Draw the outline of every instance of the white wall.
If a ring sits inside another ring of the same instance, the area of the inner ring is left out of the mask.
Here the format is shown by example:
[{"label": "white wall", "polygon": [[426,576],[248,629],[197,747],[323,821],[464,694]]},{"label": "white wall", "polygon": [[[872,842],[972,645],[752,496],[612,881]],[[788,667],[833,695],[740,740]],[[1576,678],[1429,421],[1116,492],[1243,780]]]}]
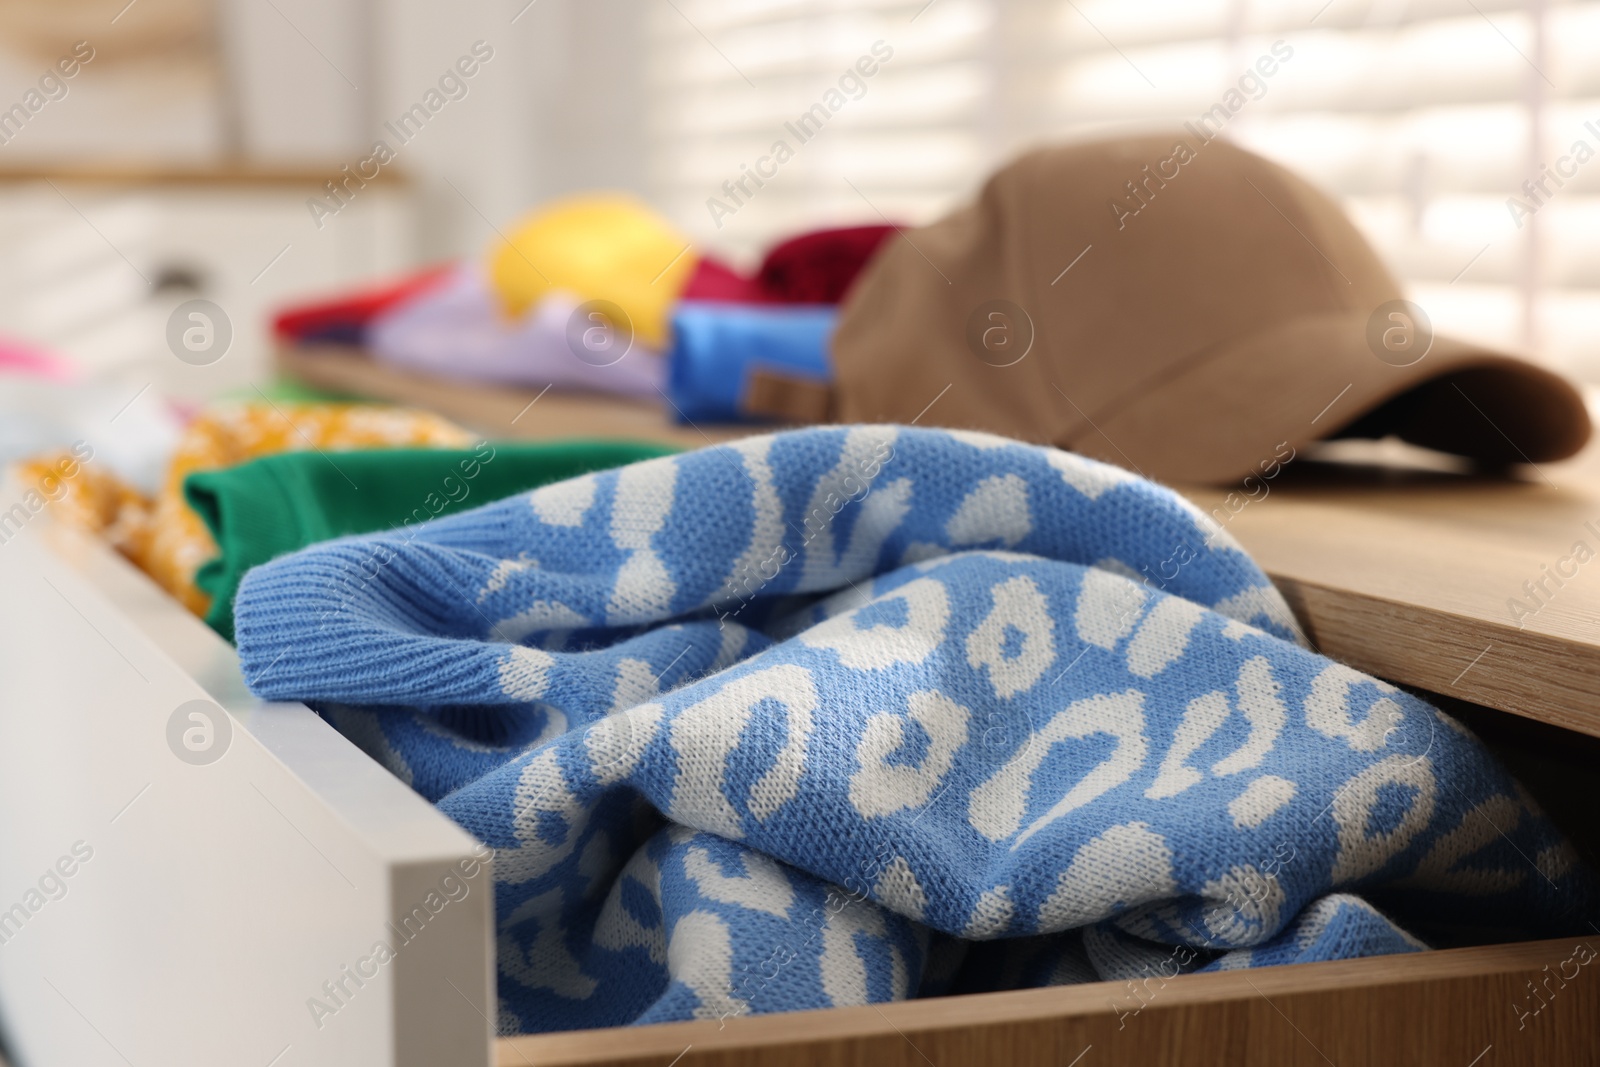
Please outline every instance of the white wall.
[{"label": "white wall", "polygon": [[[283,15],[254,0],[227,0],[249,150],[257,159],[274,162],[355,161],[366,156],[376,136],[397,150],[396,166],[412,177],[420,189],[417,253],[424,258],[475,253],[526,209],[558,193],[597,186],[644,190],[642,86],[645,6],[637,0],[536,0],[524,8],[514,0],[275,0]],[[448,103],[403,147],[384,126],[417,102],[480,39],[494,54],[468,82],[468,95]]]},{"label": "white wall", "polygon": [[442,64],[479,37],[495,49],[495,58],[483,71],[461,110],[415,143],[416,155],[405,164],[423,187],[422,247],[432,254],[477,252],[495,236],[490,224],[502,229],[533,205],[561,193],[597,186],[644,189],[640,95],[643,41],[638,0],[538,0],[518,14],[516,5],[469,0],[447,15],[426,0],[387,0],[396,10],[388,83],[392,105],[407,104]]}]

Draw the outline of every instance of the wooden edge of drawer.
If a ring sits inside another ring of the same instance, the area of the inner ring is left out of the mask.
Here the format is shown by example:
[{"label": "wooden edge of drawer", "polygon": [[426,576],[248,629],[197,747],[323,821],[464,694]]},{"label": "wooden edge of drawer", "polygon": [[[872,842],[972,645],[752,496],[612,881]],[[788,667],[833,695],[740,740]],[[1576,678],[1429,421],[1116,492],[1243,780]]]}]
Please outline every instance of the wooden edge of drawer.
[{"label": "wooden edge of drawer", "polygon": [[1292,577],[1267,569],[1319,652],[1382,678],[1454,697],[1592,736],[1600,736],[1600,657],[1560,637],[1485,621],[1466,614],[1422,607],[1400,600]]},{"label": "wooden edge of drawer", "polygon": [[870,1064],[874,1067],[953,1067],[958,1064],[1050,1064],[1056,1067],[1102,1067],[1109,1064],[1196,1064],[1241,1065],[1406,1063],[1482,1067],[1520,1063],[1600,1064],[1600,938],[1577,938],[1488,946],[1147,980],[1143,983],[1107,982],[754,1017],[502,1038],[496,1043],[496,1067],[591,1065],[728,1065]]},{"label": "wooden edge of drawer", "polygon": [[1600,481],[1580,470],[1562,471],[1560,487],[1549,481],[1431,476],[1411,469],[1338,476],[1333,465],[1318,471],[1303,468],[1300,484],[1288,483],[1267,502],[1250,508],[1210,508],[1225,490],[1181,486],[1180,491],[1224,526],[1279,587],[1319,650],[1369,674],[1600,737],[1600,641],[1591,622],[1600,606],[1600,573],[1574,565],[1570,576],[1557,565],[1574,563],[1576,541],[1589,553],[1600,530]]},{"label": "wooden edge of drawer", "polygon": [[278,342],[275,361],[279,370],[310,385],[331,391],[431,409],[493,439],[545,439],[568,436],[601,436],[673,444],[692,449],[769,431],[777,427],[685,424],[671,420],[663,403],[595,393],[533,389],[511,384],[500,385],[435,377],[377,362],[358,347],[326,344],[302,346]]}]

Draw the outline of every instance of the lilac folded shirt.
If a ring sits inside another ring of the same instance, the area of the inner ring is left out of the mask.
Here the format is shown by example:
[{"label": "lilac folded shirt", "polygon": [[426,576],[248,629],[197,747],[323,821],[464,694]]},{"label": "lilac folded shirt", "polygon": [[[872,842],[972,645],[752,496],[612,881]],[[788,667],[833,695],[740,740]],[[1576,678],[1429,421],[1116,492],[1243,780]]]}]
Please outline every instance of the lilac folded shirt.
[{"label": "lilac folded shirt", "polygon": [[564,291],[551,292],[519,319],[507,319],[497,303],[480,266],[464,263],[440,284],[377,316],[369,326],[368,345],[374,357],[386,363],[438,376],[539,387],[583,389],[633,396],[657,396],[665,381],[665,367],[659,353],[635,340],[618,359],[618,349],[585,350],[583,338],[599,336],[586,331],[583,323],[568,329],[582,300]]}]

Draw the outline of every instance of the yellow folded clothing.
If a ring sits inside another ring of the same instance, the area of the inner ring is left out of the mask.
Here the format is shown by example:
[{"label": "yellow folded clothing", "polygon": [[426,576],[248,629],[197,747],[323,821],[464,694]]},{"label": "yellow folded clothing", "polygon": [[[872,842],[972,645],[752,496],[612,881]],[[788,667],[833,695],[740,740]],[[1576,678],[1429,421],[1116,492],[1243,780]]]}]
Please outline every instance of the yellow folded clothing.
[{"label": "yellow folded clothing", "polygon": [[[193,584],[197,568],[219,553],[207,526],[185,501],[182,483],[193,472],[233,466],[265,455],[310,448],[328,452],[373,447],[462,447],[473,443],[473,435],[437,415],[417,410],[365,404],[249,404],[221,406],[204,412],[189,425],[175,450],[158,496],[153,501],[94,464],[83,464],[56,507],[64,518],[105,538],[190,610],[204,616],[211,599]],[[51,454],[24,461],[18,468],[25,485],[37,486],[58,472],[61,455]],[[337,456],[328,456],[328,462],[337,469]]]},{"label": "yellow folded clothing", "polygon": [[582,194],[554,201],[529,214],[513,228],[508,241],[499,243],[490,258],[490,281],[506,313],[519,318],[550,292],[558,290],[574,294],[580,301],[603,300],[619,306],[631,322],[632,333],[645,345],[660,350],[666,342],[670,309],[688,283],[698,258],[690,249],[689,239],[635,198],[622,193]]}]

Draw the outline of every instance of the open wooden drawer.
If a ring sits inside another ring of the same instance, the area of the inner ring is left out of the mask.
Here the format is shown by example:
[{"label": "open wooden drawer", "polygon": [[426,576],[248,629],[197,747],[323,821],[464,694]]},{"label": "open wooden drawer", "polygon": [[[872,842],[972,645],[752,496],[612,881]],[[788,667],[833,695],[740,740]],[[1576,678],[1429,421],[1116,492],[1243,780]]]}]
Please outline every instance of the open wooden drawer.
[{"label": "open wooden drawer", "polygon": [[[0,547],[0,820],[0,909],[22,901],[25,916],[0,927],[0,1022],[18,1067],[110,1065],[358,1065],[801,1064],[1047,1064],[1064,1067],[1122,1064],[1438,1064],[1442,1067],[1600,1063],[1600,931],[1593,937],[1130,983],[1105,983],[789,1015],[495,1040],[491,893],[487,870],[470,865],[477,843],[300,704],[262,704],[246,692],[231,648],[106,546],[51,523],[47,510]],[[399,945],[387,961],[372,956],[376,941]]]}]

